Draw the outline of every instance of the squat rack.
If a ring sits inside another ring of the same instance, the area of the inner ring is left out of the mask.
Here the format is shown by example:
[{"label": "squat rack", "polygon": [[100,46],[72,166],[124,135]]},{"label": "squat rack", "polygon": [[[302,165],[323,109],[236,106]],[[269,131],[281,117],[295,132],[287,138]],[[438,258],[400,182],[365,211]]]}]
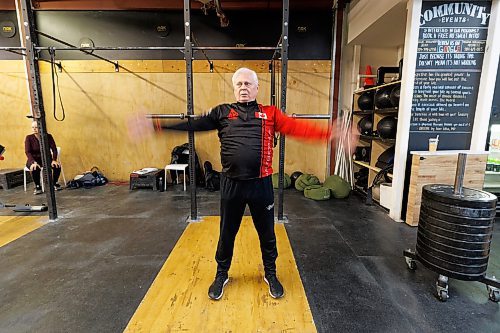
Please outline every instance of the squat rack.
[{"label": "squat rack", "polygon": [[[51,158],[48,140],[45,112],[41,90],[41,82],[38,64],[40,52],[44,50],[53,52],[57,50],[66,51],[80,51],[94,57],[113,64],[117,72],[121,66],[116,62],[92,53],[94,51],[116,50],[120,51],[143,50],[178,50],[184,53],[184,58],[186,63],[187,105],[187,114],[150,115],[151,118],[167,118],[188,119],[198,117],[194,115],[193,96],[193,51],[200,50],[238,50],[275,51],[270,62],[271,80],[271,104],[275,104],[276,100],[275,87],[275,73],[274,60],[279,50],[281,57],[281,81],[280,108],[282,112],[286,114],[286,94],[288,63],[288,52],[289,0],[283,0],[282,17],[282,32],[280,43],[275,47],[245,47],[213,46],[199,46],[193,45],[191,27],[190,0],[183,0],[184,26],[184,47],[168,47],[164,46],[156,47],[78,47],[36,30],[34,13],[30,0],[15,0],[19,26],[24,36],[21,40],[21,47],[0,47],[0,50],[9,51],[25,51],[24,55],[33,116],[36,120],[40,131],[42,160],[44,167],[43,176],[48,186],[46,193],[50,220],[55,220],[58,216],[50,162]],[[193,131],[189,131],[189,168],[191,207],[189,221],[198,221],[195,173],[195,137]],[[279,172],[278,209],[277,220],[282,222],[286,221],[283,211],[284,183],[285,136],[280,134],[279,147]],[[63,47],[44,47],[38,46],[38,34],[56,41],[67,46]],[[331,119],[331,115],[291,114],[295,118],[322,119]],[[207,58],[211,67],[213,63]]]}]

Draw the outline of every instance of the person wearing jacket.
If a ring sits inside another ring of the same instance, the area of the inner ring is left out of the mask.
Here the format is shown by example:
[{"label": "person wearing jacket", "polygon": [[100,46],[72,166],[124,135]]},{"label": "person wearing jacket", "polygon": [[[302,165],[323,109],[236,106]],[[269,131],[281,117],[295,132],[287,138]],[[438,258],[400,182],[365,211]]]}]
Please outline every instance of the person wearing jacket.
[{"label": "person wearing jacket", "polygon": [[[332,136],[332,129],[315,122],[288,117],[275,106],[264,106],[255,101],[259,90],[258,76],[254,71],[247,68],[240,68],[231,76],[236,102],[218,105],[201,117],[173,124],[160,124],[159,119],[153,123],[155,130],[200,131],[217,130],[221,145],[221,161],[222,167],[220,189],[220,233],[215,257],[217,264],[217,270],[215,278],[208,291],[208,296],[213,300],[218,300],[222,297],[224,288],[229,281],[228,273],[232,259],[235,239],[239,229],[246,206],[248,205],[254,225],[258,233],[264,269],[264,281],[268,284],[270,295],[274,298],[284,297],[284,289],[277,276],[276,260],[278,256],[274,226],[274,197],[272,181],[272,166],[274,139],[275,132],[298,138],[327,142]],[[142,127],[135,122],[129,130],[130,135],[138,137],[148,128],[145,122]],[[143,121],[137,118],[138,123]]]},{"label": "person wearing jacket", "polygon": [[[30,171],[33,180],[35,184],[35,189],[34,194],[37,195],[42,193],[41,180],[41,170],[42,162],[40,134],[38,129],[38,125],[36,121],[33,121],[31,125],[33,133],[25,137],[25,153],[27,157],[27,161],[26,166]],[[54,186],[56,190],[61,190],[62,188],[58,183],[58,181],[61,171],[60,163],[57,161],[58,155],[56,144],[51,134],[47,134],[50,149],[52,158],[51,164],[53,175]]]}]

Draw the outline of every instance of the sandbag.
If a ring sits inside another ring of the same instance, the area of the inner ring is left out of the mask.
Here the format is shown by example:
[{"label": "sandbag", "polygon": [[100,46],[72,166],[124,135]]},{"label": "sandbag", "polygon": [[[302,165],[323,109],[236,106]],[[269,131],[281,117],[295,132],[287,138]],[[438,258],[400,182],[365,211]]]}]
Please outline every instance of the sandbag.
[{"label": "sandbag", "polygon": [[[279,186],[279,173],[274,173],[272,176],[272,180],[273,188],[277,189]],[[291,186],[291,179],[289,175],[285,173],[284,175],[283,184],[283,185],[285,189]]]},{"label": "sandbag", "polygon": [[316,185],[320,184],[320,183],[319,179],[315,176],[310,174],[303,174],[299,176],[295,182],[295,188],[300,191],[304,191],[304,190],[307,186]]},{"label": "sandbag", "polygon": [[309,185],[311,186],[307,186],[304,190],[304,196],[307,198],[318,201],[326,200],[330,199],[331,195],[331,190],[321,185]]},{"label": "sandbag", "polygon": [[327,177],[324,183],[323,182],[323,186],[329,189],[332,193],[333,197],[339,199],[344,198],[348,196],[351,190],[351,185],[346,181],[340,177],[336,175],[332,175],[328,177]]}]

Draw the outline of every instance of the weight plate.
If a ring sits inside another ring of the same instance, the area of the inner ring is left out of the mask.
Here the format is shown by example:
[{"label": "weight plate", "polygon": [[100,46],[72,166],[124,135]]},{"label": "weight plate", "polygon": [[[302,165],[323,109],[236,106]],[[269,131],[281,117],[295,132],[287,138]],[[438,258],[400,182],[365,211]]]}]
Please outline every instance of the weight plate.
[{"label": "weight plate", "polygon": [[446,229],[441,227],[441,223],[437,225],[432,222],[441,222],[429,217],[425,216],[425,214],[421,214],[418,227],[427,230],[432,233],[445,237],[452,239],[469,242],[483,242],[490,241],[492,236],[491,233],[487,234],[471,234],[466,232],[464,233],[458,232],[451,230]]},{"label": "weight plate", "polygon": [[[492,228],[494,222],[494,218],[490,217],[473,217],[450,214],[434,209],[426,204],[421,205],[420,214],[424,214],[435,219],[444,223],[443,228],[459,231],[460,233],[459,228],[463,228],[460,230],[466,230],[470,228],[479,230],[487,228]],[[471,215],[470,210],[474,210],[470,208],[465,208],[464,211],[469,212],[466,214]],[[453,227],[449,227],[449,223],[450,224],[457,227],[458,229],[456,229]],[[439,225],[441,223],[437,222],[433,224]],[[472,231],[472,233],[478,233],[473,231]]]},{"label": "weight plate", "polygon": [[478,281],[484,278],[486,274],[486,270],[482,271],[478,273],[462,273],[439,266],[432,262],[427,260],[426,257],[421,256],[417,250],[417,257],[420,262],[425,266],[431,270],[439,274],[452,278],[460,280],[471,281]]},{"label": "weight plate", "polygon": [[433,257],[437,259],[446,261],[451,263],[465,265],[469,264],[477,266],[478,265],[483,265],[488,263],[489,256],[478,257],[470,258],[459,256],[444,252],[433,248],[427,244],[423,242],[417,242],[417,248],[420,253],[428,253]]},{"label": "weight plate", "polygon": [[425,185],[422,190],[422,198],[424,197],[447,204],[470,208],[479,208],[484,209],[496,207],[497,199],[495,195],[484,191],[463,187],[462,194],[455,194],[453,185],[435,184],[431,184],[429,185]]},{"label": "weight plate", "polygon": [[[87,37],[84,37],[79,40],[79,46],[83,48],[93,48],[95,45],[92,39],[91,39]],[[86,50],[87,52],[92,53],[93,53],[94,50]]]},{"label": "weight plate", "polygon": [[473,208],[462,207],[454,205],[447,204],[436,201],[430,200],[427,198],[422,198],[422,206],[425,206],[439,212],[448,214],[452,215],[456,215],[464,217],[477,218],[494,218],[496,214],[496,209],[492,208],[487,209]]},{"label": "weight plate", "polygon": [[486,272],[487,268],[487,263],[478,265],[456,264],[452,263],[442,260],[440,260],[430,255],[429,253],[420,251],[417,250],[417,256],[420,258],[425,258],[425,260],[443,268],[444,269],[454,272],[458,274],[480,274]]},{"label": "weight plate", "polygon": [[0,24],[0,32],[1,36],[8,38],[14,37],[16,33],[16,25],[11,21],[2,21]]},{"label": "weight plate", "polygon": [[431,242],[435,242],[446,245],[452,248],[470,250],[475,250],[479,251],[484,250],[489,250],[490,244],[490,240],[483,241],[479,242],[472,242],[464,241],[446,237],[433,233],[429,230],[425,229],[419,227],[417,233],[418,235],[422,234],[426,236],[427,239]]},{"label": "weight plate", "polygon": [[417,243],[423,243],[434,249],[457,256],[472,258],[479,258],[489,256],[490,251],[489,247],[485,249],[477,250],[471,250],[460,248],[455,247],[437,242],[438,241],[431,240],[423,233],[417,231]]}]

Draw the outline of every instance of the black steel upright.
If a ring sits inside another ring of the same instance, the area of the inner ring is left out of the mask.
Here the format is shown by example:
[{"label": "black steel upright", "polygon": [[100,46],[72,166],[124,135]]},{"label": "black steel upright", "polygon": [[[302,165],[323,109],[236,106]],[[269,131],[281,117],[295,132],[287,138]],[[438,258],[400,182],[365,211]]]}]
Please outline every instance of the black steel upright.
[{"label": "black steel upright", "polygon": [[[282,36],[281,41],[281,102],[280,106],[283,113],[286,113],[286,102],[287,80],[288,50],[288,32],[289,10],[289,0],[283,0]],[[279,149],[279,177],[278,200],[278,221],[285,221],[283,209],[284,191],[284,174],[285,152],[285,137],[282,133],[280,136]]]},{"label": "black steel upright", "polygon": [[[194,114],[193,95],[193,77],[192,68],[193,54],[191,38],[190,15],[190,0],[184,0],[184,28],[185,32],[184,49],[184,54],[186,65],[187,91],[187,96],[186,100],[187,104],[187,112],[188,116]],[[197,220],[197,217],[196,179],[195,161],[195,138],[193,130],[188,132],[189,140],[189,175],[190,181],[191,203],[191,213],[190,220]],[[192,119],[188,118],[188,123]]]},{"label": "black steel upright", "polygon": [[43,181],[47,184],[46,189],[46,197],[48,205],[49,217],[52,220],[57,219],[57,209],[51,165],[52,158],[48,141],[47,128],[46,124],[44,106],[42,94],[40,74],[37,58],[38,58],[35,48],[38,43],[34,15],[30,0],[17,0],[16,4],[19,20],[23,26],[25,47],[27,66],[27,71],[30,93],[32,97],[31,100],[33,116],[36,119],[41,139],[41,148],[43,171]]},{"label": "black steel upright", "polygon": [[276,105],[276,73],[275,62],[274,58],[272,59],[271,60],[269,65],[270,67],[270,72],[271,76],[270,83],[270,105]]}]

